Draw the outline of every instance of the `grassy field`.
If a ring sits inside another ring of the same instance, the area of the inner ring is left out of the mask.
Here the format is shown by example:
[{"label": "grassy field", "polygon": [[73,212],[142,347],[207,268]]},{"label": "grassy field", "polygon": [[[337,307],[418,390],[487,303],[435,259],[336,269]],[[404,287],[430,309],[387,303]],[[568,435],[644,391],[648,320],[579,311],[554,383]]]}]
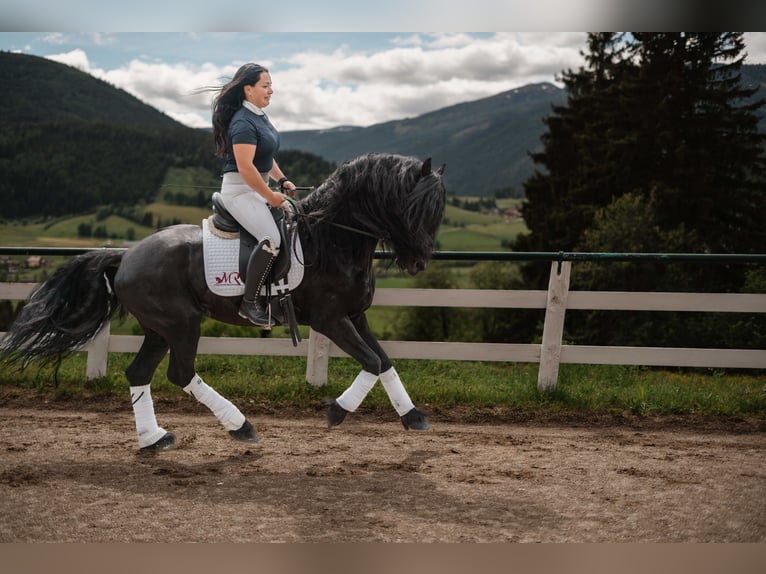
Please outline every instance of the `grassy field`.
[{"label": "grassy field", "polygon": [[[709,370],[690,371],[613,366],[562,365],[556,392],[542,394],[537,391],[537,364],[402,360],[397,362],[397,369],[416,404],[430,411],[450,416],[451,410],[467,409],[486,420],[534,413],[553,417],[576,413],[586,416],[637,417],[674,415],[766,422],[766,377],[751,374],[718,372]],[[248,401],[269,409],[289,408],[310,409],[317,406],[324,396],[339,396],[351,382],[360,369],[354,361],[339,358],[330,360],[328,385],[317,389],[305,383],[305,359],[288,357],[202,356],[197,358],[196,369],[208,383],[233,400]],[[91,381],[84,380],[85,357],[80,352],[62,362],[56,385],[52,367],[31,367],[21,372],[5,368],[0,375],[0,398],[10,399],[19,393],[31,393],[47,400],[62,401],[77,398],[127,397],[128,391],[123,371],[132,358],[131,354],[110,354],[107,377]],[[165,379],[166,358],[156,372],[152,382],[154,395],[160,400],[175,400],[186,396]],[[365,401],[364,408],[373,410],[390,409],[387,397],[378,384]]]},{"label": "grassy field", "polygon": [[[129,228],[136,239],[140,239],[156,231],[154,227],[140,225],[123,217],[113,215],[98,221],[96,211],[90,214],[42,221],[5,222],[0,226],[0,244],[12,246],[64,246],[101,247],[105,245],[121,246],[127,238]],[[438,238],[441,250],[507,250],[502,244],[515,238],[518,233],[525,231],[523,220],[504,221],[501,216],[485,214],[461,209],[448,204],[445,211],[445,223],[441,228]],[[151,212],[155,222],[159,219],[163,222],[178,221],[185,223],[200,224],[201,220],[210,215],[209,207],[194,207],[171,204],[165,195],[183,195],[194,199],[199,194],[210,196],[220,185],[220,180],[205,170],[194,168],[170,168],[167,173],[155,202],[139,207],[140,212]],[[108,239],[78,238],[78,227],[82,224],[106,227]],[[496,202],[501,209],[520,204],[518,199],[503,199]],[[464,198],[472,201],[478,198]]]}]

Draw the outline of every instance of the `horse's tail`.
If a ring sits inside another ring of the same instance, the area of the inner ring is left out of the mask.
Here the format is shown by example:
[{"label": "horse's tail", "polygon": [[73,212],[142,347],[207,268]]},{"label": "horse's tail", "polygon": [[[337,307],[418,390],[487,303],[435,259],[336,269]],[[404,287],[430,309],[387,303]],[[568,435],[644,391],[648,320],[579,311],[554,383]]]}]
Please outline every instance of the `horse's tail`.
[{"label": "horse's tail", "polygon": [[115,274],[124,254],[124,250],[95,250],[75,257],[58,268],[51,277],[34,291],[5,336],[0,342],[0,358],[10,363],[21,362],[24,367],[31,361],[38,360],[44,363],[59,359],[80,349],[94,337],[120,306],[112,287]]}]

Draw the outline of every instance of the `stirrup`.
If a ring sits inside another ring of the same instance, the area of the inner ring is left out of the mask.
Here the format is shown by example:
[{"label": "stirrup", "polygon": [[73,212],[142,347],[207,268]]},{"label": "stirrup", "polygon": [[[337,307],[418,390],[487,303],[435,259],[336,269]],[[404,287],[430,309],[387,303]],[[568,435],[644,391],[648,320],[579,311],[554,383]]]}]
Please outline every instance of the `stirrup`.
[{"label": "stirrup", "polygon": [[243,299],[238,312],[239,316],[248,320],[255,325],[266,329],[270,329],[276,324],[272,319],[270,311],[268,312],[264,311],[260,306],[257,301],[248,301]]}]

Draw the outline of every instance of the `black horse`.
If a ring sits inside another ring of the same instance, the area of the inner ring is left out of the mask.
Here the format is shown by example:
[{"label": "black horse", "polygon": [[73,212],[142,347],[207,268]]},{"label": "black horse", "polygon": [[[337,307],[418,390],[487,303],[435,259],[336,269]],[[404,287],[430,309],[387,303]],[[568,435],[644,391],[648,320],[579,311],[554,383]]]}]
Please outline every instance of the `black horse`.
[{"label": "black horse", "polygon": [[[238,315],[241,296],[224,297],[213,294],[205,282],[201,226],[179,224],[159,231],[126,250],[94,250],[66,262],[35,291],[0,345],[0,355],[10,362],[57,359],[81,348],[91,340],[120,307],[133,315],[144,330],[143,344],[125,373],[130,385],[140,449],[162,449],[175,447],[175,437],[157,425],[149,390],[150,379],[169,349],[168,379],[209,407],[235,440],[257,441],[254,429],[236,407],[203,382],[194,369],[202,317],[207,316],[229,324],[250,324]],[[443,215],[446,194],[442,178],[443,168],[432,172],[431,161],[390,154],[370,154],[342,164],[321,186],[296,205],[296,214],[302,214],[297,226],[305,260],[304,280],[291,292],[297,321],[324,335],[361,364],[362,372],[344,394],[327,404],[328,426],[340,424],[348,412],[354,411],[379,377],[406,429],[428,429],[427,416],[413,406],[390,360],[370,330],[365,315],[373,299],[375,279],[372,267],[374,252],[379,240],[390,250],[399,267],[414,275],[426,268]]]}]

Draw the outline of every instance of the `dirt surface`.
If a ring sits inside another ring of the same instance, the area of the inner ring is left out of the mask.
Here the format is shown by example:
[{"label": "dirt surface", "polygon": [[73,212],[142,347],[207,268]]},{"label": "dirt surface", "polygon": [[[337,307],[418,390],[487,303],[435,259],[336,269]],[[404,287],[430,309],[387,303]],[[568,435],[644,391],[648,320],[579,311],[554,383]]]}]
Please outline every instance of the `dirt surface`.
[{"label": "dirt surface", "polygon": [[766,542],[766,434],[760,425],[728,430],[719,425],[685,425],[683,420],[639,425],[461,422],[433,415],[431,431],[405,431],[395,418],[354,413],[339,427],[328,431],[321,412],[288,417],[244,411],[258,431],[260,442],[250,445],[234,442],[207,411],[157,408],[159,424],[178,435],[179,449],[152,455],[138,453],[132,412],[126,408],[83,409],[73,405],[4,403],[0,410],[0,542],[190,542],[246,541],[263,542],[396,541],[419,542]]}]

